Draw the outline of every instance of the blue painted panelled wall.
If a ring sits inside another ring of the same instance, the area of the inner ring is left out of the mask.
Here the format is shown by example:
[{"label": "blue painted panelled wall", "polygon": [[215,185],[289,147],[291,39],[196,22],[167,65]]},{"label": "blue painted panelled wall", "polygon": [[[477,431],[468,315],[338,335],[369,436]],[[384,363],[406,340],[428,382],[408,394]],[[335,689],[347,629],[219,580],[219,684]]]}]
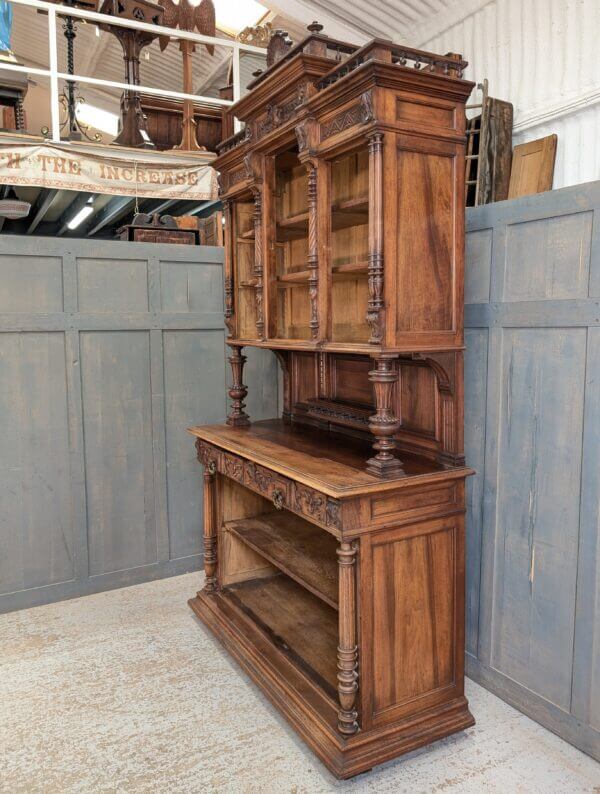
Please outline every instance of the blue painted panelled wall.
[{"label": "blue painted panelled wall", "polygon": [[469,482],[467,630],[467,674],[600,760],[600,342],[600,182],[470,210],[467,214],[466,335],[466,458],[478,473]]},{"label": "blue painted panelled wall", "polygon": [[[21,237],[2,235],[0,239],[0,611],[21,608],[200,568],[201,562],[202,471],[196,461],[193,440],[184,430],[191,424],[223,421],[226,413],[226,370],[223,319],[222,248]],[[248,364],[249,408],[254,416],[274,416],[277,409],[276,360],[268,351],[250,351]]]},{"label": "blue painted panelled wall", "polygon": [[[0,241],[0,610],[14,609],[198,568],[201,560],[201,482],[192,442],[184,430],[189,424],[223,420],[228,372],[225,359],[222,308],[222,253],[221,249],[1,236]],[[467,212],[466,341],[466,450],[468,463],[478,471],[469,484],[467,630],[467,670],[474,678],[572,742],[600,758],[600,211],[600,182],[471,210]],[[277,415],[276,362],[268,351],[248,351],[249,413],[255,418]]]}]

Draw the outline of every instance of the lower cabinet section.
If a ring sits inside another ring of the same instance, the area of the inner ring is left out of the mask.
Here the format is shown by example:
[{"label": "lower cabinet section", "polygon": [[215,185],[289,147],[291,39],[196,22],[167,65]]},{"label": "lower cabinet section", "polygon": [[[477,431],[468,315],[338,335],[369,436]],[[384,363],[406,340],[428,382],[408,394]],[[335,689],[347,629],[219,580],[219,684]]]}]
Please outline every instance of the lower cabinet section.
[{"label": "lower cabinet section", "polygon": [[[464,602],[464,481],[455,478],[451,486],[457,498],[441,507],[438,515],[381,528],[378,516],[372,525],[352,529],[346,538],[344,526],[326,528],[284,508],[271,489],[231,478],[231,467],[217,449],[207,458],[205,449],[205,533],[207,585],[189,604],[196,614],[215,634],[336,776],[345,778],[473,724],[463,692]],[[398,514],[415,503],[408,486],[397,492],[387,487],[386,499],[398,499]],[[354,511],[361,515],[366,512],[353,496]],[[373,499],[372,491],[365,495],[365,503]]]}]

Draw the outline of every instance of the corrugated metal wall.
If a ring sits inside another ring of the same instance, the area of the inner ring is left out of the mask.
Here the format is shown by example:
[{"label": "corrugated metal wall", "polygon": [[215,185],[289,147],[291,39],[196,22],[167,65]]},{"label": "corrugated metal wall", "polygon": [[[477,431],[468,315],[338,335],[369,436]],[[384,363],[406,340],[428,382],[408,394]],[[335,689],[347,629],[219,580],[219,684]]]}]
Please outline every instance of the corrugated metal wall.
[{"label": "corrugated metal wall", "polygon": [[462,52],[470,63],[467,76],[476,81],[489,78],[490,95],[513,102],[515,110],[515,144],[554,133],[559,135],[554,187],[561,187],[600,178],[600,61],[597,53],[600,35],[600,3],[596,0],[493,0],[429,40],[409,43],[437,52]]}]

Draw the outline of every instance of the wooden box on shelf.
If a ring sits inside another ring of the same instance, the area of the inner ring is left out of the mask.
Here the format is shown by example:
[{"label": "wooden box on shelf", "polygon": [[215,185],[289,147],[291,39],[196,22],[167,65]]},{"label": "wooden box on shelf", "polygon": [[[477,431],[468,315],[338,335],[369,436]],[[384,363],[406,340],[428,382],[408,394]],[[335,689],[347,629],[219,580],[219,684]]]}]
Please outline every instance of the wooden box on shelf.
[{"label": "wooden box on shelf", "polygon": [[[463,450],[464,105],[473,85],[462,78],[465,62],[456,54],[440,56],[375,40],[361,48],[326,37],[314,24],[306,40],[279,53],[282,57],[257,78],[233,110],[246,129],[222,144],[217,162],[225,220],[225,316],[232,369],[231,408],[226,424],[191,428],[204,471],[205,588],[189,603],[333,772],[343,778],[473,724],[464,695],[464,526],[466,469]],[[244,346],[271,348],[282,366],[284,404],[281,418],[251,424],[245,409]]]}]

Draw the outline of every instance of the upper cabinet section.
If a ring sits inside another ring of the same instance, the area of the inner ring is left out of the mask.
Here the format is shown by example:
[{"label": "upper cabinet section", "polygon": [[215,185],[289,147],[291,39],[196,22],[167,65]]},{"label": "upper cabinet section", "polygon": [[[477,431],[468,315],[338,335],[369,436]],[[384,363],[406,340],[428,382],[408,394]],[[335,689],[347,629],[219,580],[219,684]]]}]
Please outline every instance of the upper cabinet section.
[{"label": "upper cabinet section", "polygon": [[226,220],[226,317],[230,339],[274,347],[369,352],[411,352],[458,349],[463,345],[465,103],[473,85],[461,78],[466,64],[457,54],[438,56],[376,40],[360,49],[315,32],[293,49],[280,45],[280,58],[252,83],[250,92],[233,107],[236,115],[245,122],[245,130],[222,144],[217,161]]}]

